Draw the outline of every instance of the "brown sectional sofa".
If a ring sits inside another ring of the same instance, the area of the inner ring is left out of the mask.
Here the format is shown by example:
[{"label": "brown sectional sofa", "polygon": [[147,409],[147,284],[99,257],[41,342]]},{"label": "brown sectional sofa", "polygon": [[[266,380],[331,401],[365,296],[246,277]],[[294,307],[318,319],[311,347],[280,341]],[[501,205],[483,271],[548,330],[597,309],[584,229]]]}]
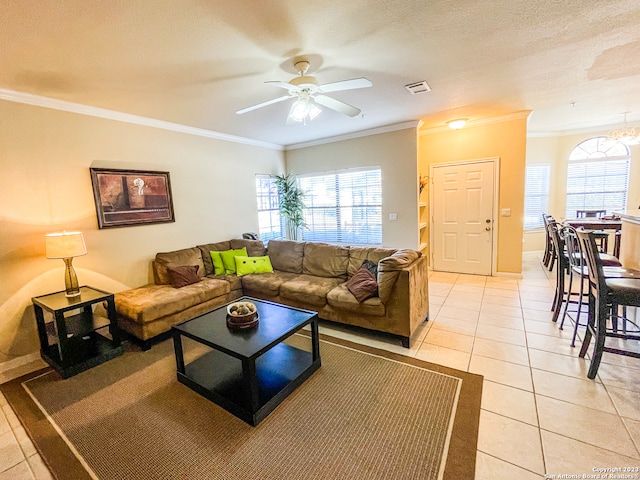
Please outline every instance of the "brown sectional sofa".
[{"label": "brown sectional sofa", "polygon": [[[399,337],[405,347],[409,347],[412,335],[420,324],[428,318],[428,272],[426,259],[417,251],[366,247],[347,247],[314,242],[297,242],[282,240],[270,240],[267,250],[261,241],[239,239],[203,245],[172,252],[158,253],[153,263],[154,284],[116,293],[115,300],[119,326],[142,341],[146,349],[151,339],[170,330],[172,325],[188,320],[245,295],[316,311],[320,318],[390,334]],[[274,269],[273,273],[252,274],[239,277],[235,275],[216,275],[209,252],[236,249],[246,247],[249,256],[260,256],[268,254]],[[346,283],[366,258],[378,264],[378,295],[359,303],[347,288]],[[179,265],[197,265],[201,282],[179,288],[171,287],[166,267]]]}]

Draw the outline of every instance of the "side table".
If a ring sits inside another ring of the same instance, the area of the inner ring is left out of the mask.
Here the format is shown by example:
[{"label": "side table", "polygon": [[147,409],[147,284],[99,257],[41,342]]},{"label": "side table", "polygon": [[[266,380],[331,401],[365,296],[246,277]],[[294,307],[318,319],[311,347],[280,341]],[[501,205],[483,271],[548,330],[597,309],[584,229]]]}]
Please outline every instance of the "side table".
[{"label": "side table", "polygon": [[[121,337],[116,322],[116,312],[113,294],[88,286],[81,286],[79,295],[75,297],[66,297],[64,291],[32,298],[36,318],[42,358],[58,372],[63,378],[67,378],[122,354]],[[93,305],[106,301],[108,319],[94,315]],[[53,315],[53,321],[46,322],[44,313],[45,309]],[[106,336],[107,331],[111,337]]]}]

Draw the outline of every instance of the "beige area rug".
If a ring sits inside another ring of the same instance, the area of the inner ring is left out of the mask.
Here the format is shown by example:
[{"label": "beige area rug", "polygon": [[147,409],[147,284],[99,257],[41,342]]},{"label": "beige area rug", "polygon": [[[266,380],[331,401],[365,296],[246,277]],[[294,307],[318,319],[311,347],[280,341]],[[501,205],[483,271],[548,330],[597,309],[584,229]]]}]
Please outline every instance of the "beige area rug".
[{"label": "beige area rug", "polygon": [[[5,384],[0,387],[56,479],[65,479],[317,479],[474,479],[482,377],[324,336],[320,342],[322,366],[255,428],[176,381],[172,341],[164,341],[146,352],[130,350],[122,356],[64,381],[50,369]],[[190,341],[184,343],[186,362],[205,353],[206,348]],[[306,335],[296,335],[287,341],[308,350],[311,342]]]}]

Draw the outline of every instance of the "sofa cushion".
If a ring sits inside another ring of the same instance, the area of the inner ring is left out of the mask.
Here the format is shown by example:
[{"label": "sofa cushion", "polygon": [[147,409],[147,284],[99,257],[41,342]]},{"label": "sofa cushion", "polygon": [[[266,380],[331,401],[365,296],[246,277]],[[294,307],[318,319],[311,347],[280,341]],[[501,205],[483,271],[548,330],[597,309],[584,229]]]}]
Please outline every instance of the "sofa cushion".
[{"label": "sofa cushion", "polygon": [[211,244],[198,245],[197,248],[201,250],[201,253],[205,270],[205,275],[210,275],[214,273],[214,267],[211,261],[210,253],[208,252],[215,251],[221,251],[228,250],[232,248],[229,241],[222,241],[224,242],[210,243]]},{"label": "sofa cushion", "polygon": [[398,251],[392,255],[381,260],[378,265],[378,288],[379,296],[384,303],[390,298],[393,287],[399,275],[400,270],[407,267],[420,257],[422,253],[412,250],[404,249]]},{"label": "sofa cushion", "polygon": [[198,276],[203,277],[205,273],[204,265],[201,250],[194,246],[193,248],[183,249],[171,252],[162,252],[157,254],[153,265],[154,269],[154,279],[156,284],[169,284],[170,280],[167,270],[167,266],[194,265],[198,266]]},{"label": "sofa cushion", "polygon": [[334,308],[360,314],[384,317],[386,309],[383,303],[379,297],[372,297],[365,300],[360,304],[347,288],[346,283],[343,283],[330,291],[327,295],[327,303]]},{"label": "sofa cushion", "polygon": [[266,253],[266,249],[263,242],[260,240],[237,239],[230,240],[231,249],[237,249],[246,248],[248,256],[256,256],[254,257],[264,256]]},{"label": "sofa cushion", "polygon": [[[356,272],[346,283],[347,288],[358,301],[360,303],[367,299],[376,295],[378,290],[376,278],[373,274],[367,267],[366,263],[363,262],[363,264]],[[372,265],[374,265],[372,261],[364,260]]]},{"label": "sofa cushion", "polygon": [[280,287],[280,297],[320,307],[326,305],[326,294],[342,282],[342,280],[338,278],[319,277],[310,275],[303,274],[283,283]]},{"label": "sofa cushion", "polygon": [[347,272],[349,277],[353,275],[361,266],[364,260],[369,260],[377,264],[378,264],[381,259],[388,257],[396,253],[397,249],[365,247],[350,247],[349,254],[349,260]]},{"label": "sofa cushion", "polygon": [[140,324],[150,322],[162,317],[180,312],[188,308],[226,294],[230,292],[230,287],[228,282],[221,280],[206,277],[200,282],[177,289],[167,285],[149,285],[121,292],[115,294],[115,302],[118,313]]},{"label": "sofa cushion", "polygon": [[182,266],[175,266],[177,267],[168,266],[167,270],[169,277],[171,286],[175,288],[181,288],[201,281],[201,278],[197,275],[198,266],[194,265],[186,265]]},{"label": "sofa cushion", "polygon": [[269,273],[273,273],[273,268],[269,256],[236,256],[235,259],[237,276],[241,276],[249,274]]},{"label": "sofa cushion", "polygon": [[285,272],[296,273],[302,273],[303,267],[304,242],[297,242],[285,240],[270,240],[268,244],[268,254],[274,269]]},{"label": "sofa cushion", "polygon": [[211,275],[207,277],[209,278],[227,281],[230,285],[230,291],[238,290],[242,290],[242,286],[241,279],[237,275],[231,274],[229,275],[223,274],[221,275]]},{"label": "sofa cushion", "polygon": [[315,276],[323,277],[338,278],[346,281],[347,273],[347,268],[349,260],[349,248],[346,247],[315,242],[306,242],[304,246],[303,267],[302,273]]},{"label": "sofa cushion", "polygon": [[274,271],[274,273],[256,274],[247,275],[240,277],[242,285],[245,295],[255,295],[259,294],[260,296],[275,297],[279,295],[280,287],[283,283],[297,276],[296,274],[285,272]]}]

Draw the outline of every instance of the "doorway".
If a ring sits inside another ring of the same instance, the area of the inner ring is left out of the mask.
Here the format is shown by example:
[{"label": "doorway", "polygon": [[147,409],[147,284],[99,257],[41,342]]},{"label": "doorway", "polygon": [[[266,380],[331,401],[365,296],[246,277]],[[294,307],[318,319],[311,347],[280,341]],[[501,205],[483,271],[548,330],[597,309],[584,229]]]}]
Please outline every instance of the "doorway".
[{"label": "doorway", "polygon": [[451,164],[434,165],[430,168],[433,181],[431,192],[431,204],[432,222],[431,226],[432,270],[439,271],[483,275],[492,275],[494,260],[494,244],[496,240],[495,209],[496,202],[495,195],[496,176],[498,169],[498,159],[485,159]]}]

